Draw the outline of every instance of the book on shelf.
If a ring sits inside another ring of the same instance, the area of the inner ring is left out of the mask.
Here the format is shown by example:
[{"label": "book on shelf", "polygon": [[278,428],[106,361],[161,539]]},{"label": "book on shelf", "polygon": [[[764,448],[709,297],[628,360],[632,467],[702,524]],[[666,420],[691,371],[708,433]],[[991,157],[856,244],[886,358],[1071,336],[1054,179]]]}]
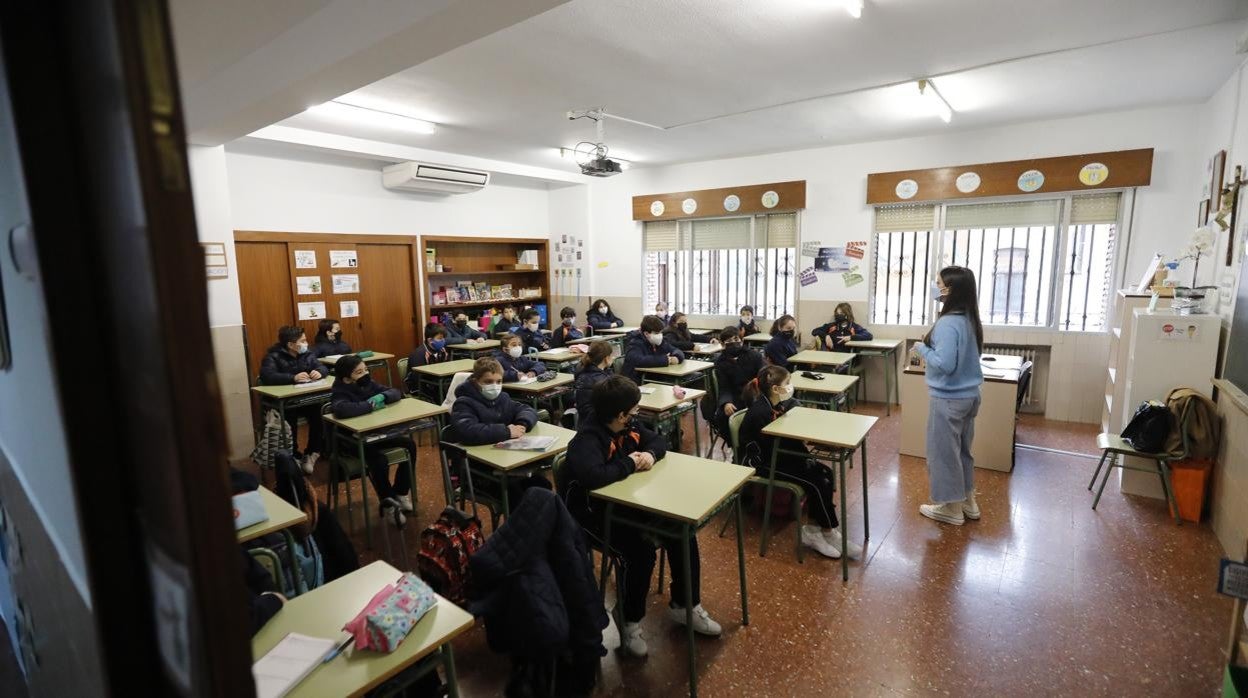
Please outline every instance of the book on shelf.
[{"label": "book on shelf", "polygon": [[444,288],[443,288],[433,294],[433,305],[437,306],[446,305],[447,303],[447,294]]},{"label": "book on shelf", "polygon": [[474,290],[475,300],[484,301],[491,300],[491,295],[488,282],[482,281],[474,282]]}]

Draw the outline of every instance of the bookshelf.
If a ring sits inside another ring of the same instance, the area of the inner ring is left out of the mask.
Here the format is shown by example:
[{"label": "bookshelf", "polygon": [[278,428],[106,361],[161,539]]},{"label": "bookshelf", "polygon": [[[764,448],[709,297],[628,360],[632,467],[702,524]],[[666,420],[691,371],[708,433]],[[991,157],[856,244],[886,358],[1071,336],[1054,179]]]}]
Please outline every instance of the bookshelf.
[{"label": "bookshelf", "polygon": [[[465,309],[474,320],[482,312],[496,306],[547,303],[549,320],[551,313],[549,306],[549,240],[545,238],[521,238],[420,236],[421,300],[421,327],[436,313]],[[477,300],[448,299],[448,302],[437,303],[438,294],[454,290],[460,282],[469,282],[479,294],[483,288],[493,294],[502,287],[511,286],[512,297],[508,300],[496,298]],[[526,250],[537,250],[537,268],[532,270],[503,268],[517,263],[517,253]],[[433,250],[435,263],[443,266],[443,271],[428,270],[427,250]],[[539,295],[521,298],[520,293],[523,288],[537,289]]]}]

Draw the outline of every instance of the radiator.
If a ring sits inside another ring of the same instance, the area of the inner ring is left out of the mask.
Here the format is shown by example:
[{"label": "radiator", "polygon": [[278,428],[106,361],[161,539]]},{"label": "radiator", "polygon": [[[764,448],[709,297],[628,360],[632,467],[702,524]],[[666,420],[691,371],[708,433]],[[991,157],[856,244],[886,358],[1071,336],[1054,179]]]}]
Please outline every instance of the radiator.
[{"label": "radiator", "polygon": [[1047,347],[1041,348],[1033,346],[986,344],[982,353],[1004,355],[1019,356],[1025,361],[1033,362],[1032,373],[1032,378],[1024,395],[1022,405],[1027,406],[1033,406],[1033,396],[1036,392],[1037,382],[1036,377],[1042,358],[1047,362]]}]

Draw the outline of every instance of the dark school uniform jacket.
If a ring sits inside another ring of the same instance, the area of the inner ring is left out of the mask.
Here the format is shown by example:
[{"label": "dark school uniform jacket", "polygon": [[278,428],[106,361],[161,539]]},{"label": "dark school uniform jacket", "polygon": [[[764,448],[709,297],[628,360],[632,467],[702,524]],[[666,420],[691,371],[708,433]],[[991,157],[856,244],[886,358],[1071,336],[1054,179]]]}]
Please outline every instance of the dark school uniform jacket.
[{"label": "dark school uniform jacket", "polygon": [[772,338],[765,346],[764,353],[765,357],[774,365],[780,366],[791,371],[791,369],[787,360],[798,352],[797,342],[795,338],[787,338],[780,334],[776,334]]},{"label": "dark school uniform jacket", "polygon": [[710,337],[706,335],[691,333],[687,327],[683,328],[670,325],[664,328],[663,333],[665,340],[676,348],[685,351],[689,351],[693,349],[696,343],[710,343]]},{"label": "dark school uniform jacket", "polygon": [[560,493],[573,516],[585,527],[597,529],[600,523],[602,505],[590,499],[589,492],[623,479],[635,472],[635,465],[629,455],[635,452],[649,452],[658,461],[667,455],[663,436],[634,420],[618,434],[612,433],[597,418],[581,423],[576,434],[569,443],[564,475],[559,476]]},{"label": "dark school uniform jacket", "polygon": [[550,343],[551,347],[559,347],[566,346],[569,341],[584,338],[583,332],[574,326],[561,324],[555,328],[551,336]]},{"label": "dark school uniform jacket", "polygon": [[348,418],[360,416],[371,413],[373,409],[369,399],[377,395],[384,395],[386,405],[402,399],[402,394],[399,390],[371,380],[364,383],[357,382],[349,383],[340,380],[335,382],[331,392],[331,409],[335,417],[342,418]]},{"label": "dark school uniform jacket", "polygon": [[315,353],[318,358],[322,357],[343,355],[352,353],[352,348],[348,343],[340,339],[332,341],[325,339],[317,340],[311,351]]},{"label": "dark school uniform jacket", "polygon": [[586,319],[590,326],[596,330],[609,329],[619,326],[623,326],[624,322],[609,309],[605,314],[599,312],[596,307],[586,312]]},{"label": "dark school uniform jacket", "polygon": [[513,382],[519,380],[523,373],[531,372],[539,375],[547,371],[545,364],[524,354],[519,357],[514,358],[504,351],[496,350],[492,356],[500,363],[503,370],[504,382]]},{"label": "dark school uniform jacket", "polygon": [[716,374],[718,393],[717,407],[721,409],[726,404],[731,403],[737,411],[748,407],[743,397],[743,392],[746,385],[757,377],[763,366],[763,360],[759,353],[748,347],[741,346],[740,352],[734,357],[727,354],[727,350],[722,351],[717,358],[714,367]]},{"label": "dark school uniform jacket", "polygon": [[521,338],[526,350],[533,349],[537,351],[543,351],[547,350],[552,346],[540,328],[536,331],[532,331],[523,326],[514,333]]},{"label": "dark school uniform jacket", "polygon": [[684,353],[670,344],[666,339],[658,346],[652,345],[641,331],[635,331],[628,334],[626,340],[625,359],[622,370],[622,374],[637,383],[641,382],[640,375],[635,369],[639,367],[659,367],[668,366],[668,356],[675,356],[680,361],[685,361]]},{"label": "dark school uniform jacket", "polygon": [[744,337],[752,334],[756,334],[760,332],[755,320],[752,318],[750,323],[746,324],[739,319],[737,326],[739,335],[744,338]]},{"label": "dark school uniform jacket", "polygon": [[576,372],[574,385],[575,399],[575,405],[577,412],[577,423],[582,424],[593,419],[594,413],[591,397],[593,388],[613,375],[612,371],[595,366],[588,366],[580,369]]},{"label": "dark school uniform jacket", "polygon": [[440,351],[435,351],[425,342],[415,349],[408,355],[408,372],[404,378],[405,384],[409,392],[414,393],[418,391],[418,379],[414,371],[416,367],[445,362],[449,360],[449,353],[445,348]]},{"label": "dark school uniform jacket", "polygon": [[[796,400],[790,399],[774,407],[765,396],[760,395],[750,405],[740,427],[739,440],[745,456],[758,459],[747,463],[755,468],[760,476],[767,477],[775,437],[763,434],[763,429],[777,418],[798,405]],[[793,439],[782,439],[781,447],[787,450],[798,451],[806,451],[805,445]],[[800,458],[789,454],[780,454],[779,459]]]},{"label": "dark school uniform jacket", "polygon": [[528,405],[512,400],[505,391],[492,401],[486,398],[475,382],[469,380],[460,384],[456,391],[456,398],[452,407],[451,422],[456,440],[465,445],[480,445],[497,443],[511,438],[508,425],[521,424],[529,431],[536,425],[538,418],[536,411]]},{"label": "dark school uniform jacket", "polygon": [[465,343],[471,339],[485,339],[485,334],[475,327],[473,322],[470,321],[462,327],[453,322],[444,325],[448,345]]},{"label": "dark school uniform jacket", "polygon": [[311,350],[305,353],[295,356],[291,356],[282,343],[276,343],[268,349],[260,368],[260,380],[263,385],[287,385],[294,384],[296,374],[314,371],[319,372],[323,377],[328,375],[329,368],[322,364]]},{"label": "dark school uniform jacket", "polygon": [[835,322],[825,324],[812,331],[812,335],[820,340],[820,346],[829,350],[837,350],[846,348],[837,340],[867,341],[873,338],[872,333],[860,325],[847,320],[839,323]]}]

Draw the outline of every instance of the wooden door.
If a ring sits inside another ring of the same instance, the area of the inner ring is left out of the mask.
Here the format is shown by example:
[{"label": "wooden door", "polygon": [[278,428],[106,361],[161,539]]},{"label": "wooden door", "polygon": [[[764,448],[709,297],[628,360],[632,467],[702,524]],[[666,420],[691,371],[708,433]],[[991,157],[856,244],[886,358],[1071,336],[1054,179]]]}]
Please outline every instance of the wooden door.
[{"label": "wooden door", "polygon": [[241,242],[236,244],[237,271],[240,285],[242,315],[248,343],[249,377],[254,382],[267,349],[276,341],[277,332],[280,327],[291,324],[296,318],[292,297],[291,265],[288,259],[287,244],[280,242]]},{"label": "wooden door", "polygon": [[[361,244],[356,246],[361,278],[359,301],[360,316],[355,319],[356,331],[367,345],[352,344],[353,348],[368,349],[393,354],[397,357],[406,357],[418,343],[418,332],[414,296],[414,271],[412,267],[412,249],[410,244]],[[394,372],[396,382],[401,378]],[[391,360],[392,369],[397,369]]]},{"label": "wooden door", "polygon": [[[294,300],[295,324],[304,329],[310,343],[314,343],[322,319],[340,319],[342,300],[358,300],[358,294],[340,294],[334,292],[334,279],[339,276],[344,282],[360,273],[356,245],[350,242],[314,242],[292,241],[287,243],[290,269],[290,281],[289,294]],[[300,303],[324,303],[323,313],[316,305],[316,318],[300,319]],[[358,336],[352,337],[350,333],[344,333],[344,338],[357,352],[361,347]],[[314,260],[315,268],[299,268],[300,255]],[[307,279],[302,290],[307,291],[314,284],[320,291],[311,293],[300,293],[300,278]]]}]

